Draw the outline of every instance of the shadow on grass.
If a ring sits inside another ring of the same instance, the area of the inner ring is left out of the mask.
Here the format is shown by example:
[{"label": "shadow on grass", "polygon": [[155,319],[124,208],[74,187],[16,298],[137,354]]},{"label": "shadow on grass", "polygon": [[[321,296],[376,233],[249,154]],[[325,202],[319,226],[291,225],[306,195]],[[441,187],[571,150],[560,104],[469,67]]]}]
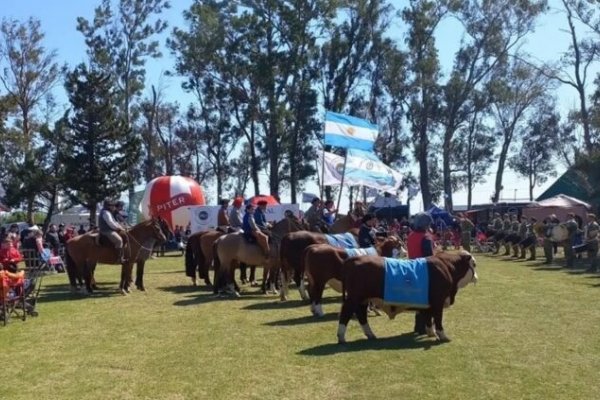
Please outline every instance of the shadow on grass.
[{"label": "shadow on grass", "polygon": [[310,324],[317,323],[325,322],[329,322],[338,320],[338,313],[328,313],[321,317],[316,317],[312,315],[307,315],[307,316],[289,319],[275,321],[264,323],[264,325],[269,326],[290,326]]},{"label": "shadow on grass", "polygon": [[162,291],[175,294],[198,293],[204,292],[208,292],[212,293],[213,288],[205,285],[197,286],[193,286],[191,283],[186,285],[168,286],[158,287],[155,289]]},{"label": "shadow on grass", "polygon": [[[272,310],[294,308],[306,306],[310,305],[309,301],[305,301],[300,299],[294,300],[290,300],[282,302],[277,297],[276,301],[257,303],[248,305],[241,308],[247,310]],[[322,304],[337,303],[341,303],[340,298],[336,297],[327,297],[322,300]]]},{"label": "shadow on grass", "polygon": [[428,350],[433,347],[442,344],[430,338],[416,336],[412,333],[406,333],[397,336],[373,340],[364,339],[346,343],[342,345],[335,343],[326,344],[302,350],[297,355],[314,356],[326,356],[344,353],[375,350],[398,350],[419,349]]},{"label": "shadow on grass", "polygon": [[42,302],[50,302],[71,301],[82,300],[90,298],[105,298],[110,297],[123,296],[118,289],[118,282],[106,282],[98,284],[99,287],[90,295],[86,295],[79,293],[71,293],[69,285],[60,285],[44,286],[42,281],[42,289],[39,296],[39,300]]}]

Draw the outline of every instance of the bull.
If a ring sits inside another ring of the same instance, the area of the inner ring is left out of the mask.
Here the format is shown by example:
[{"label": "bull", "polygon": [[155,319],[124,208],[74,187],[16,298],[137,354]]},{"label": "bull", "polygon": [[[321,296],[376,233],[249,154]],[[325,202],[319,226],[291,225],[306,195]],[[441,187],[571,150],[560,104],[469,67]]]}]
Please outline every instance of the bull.
[{"label": "bull", "polygon": [[[344,263],[342,269],[342,289],[343,303],[340,314],[337,335],[338,343],[342,344],[346,343],[345,335],[348,323],[355,313],[364,333],[369,340],[377,338],[368,324],[367,315],[368,301],[372,302],[378,306],[392,319],[400,312],[410,310],[420,310],[410,306],[392,305],[384,303],[385,267],[385,259],[377,256],[361,256],[348,259]],[[442,325],[444,308],[454,304],[455,298],[459,288],[463,288],[469,283],[476,283],[478,278],[475,268],[475,260],[470,253],[462,250],[459,254],[442,252],[424,259],[429,277],[428,292],[428,308],[420,309],[426,321],[426,329],[428,336],[433,337],[442,342],[449,342],[450,340]],[[432,323],[433,318],[435,329]]]}]

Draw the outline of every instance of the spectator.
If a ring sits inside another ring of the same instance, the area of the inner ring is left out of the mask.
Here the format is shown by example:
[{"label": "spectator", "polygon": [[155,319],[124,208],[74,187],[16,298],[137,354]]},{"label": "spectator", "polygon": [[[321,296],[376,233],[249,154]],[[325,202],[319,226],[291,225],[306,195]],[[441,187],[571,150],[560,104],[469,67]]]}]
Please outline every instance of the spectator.
[{"label": "spectator", "polygon": [[2,242],[0,248],[0,267],[8,271],[15,273],[17,270],[17,263],[23,260],[22,256],[18,250],[13,246],[13,242],[10,238],[6,237]]},{"label": "spectator", "polygon": [[60,245],[64,246],[66,242],[65,239],[66,230],[65,229],[65,225],[62,223],[58,225],[58,236]]},{"label": "spectator", "polygon": [[335,215],[337,211],[334,207],[334,203],[332,200],[328,200],[325,202],[325,206],[322,212],[322,219],[329,228],[333,224],[335,219]]},{"label": "spectator", "polygon": [[44,239],[46,243],[47,243],[53,254],[54,255],[58,255],[58,253],[60,245],[60,241],[57,229],[57,227],[55,224],[51,224],[49,227],[48,231],[47,231]]},{"label": "spectator", "polygon": [[86,231],[83,224],[81,224],[78,231],[77,232],[78,235],[82,235],[86,233]]}]

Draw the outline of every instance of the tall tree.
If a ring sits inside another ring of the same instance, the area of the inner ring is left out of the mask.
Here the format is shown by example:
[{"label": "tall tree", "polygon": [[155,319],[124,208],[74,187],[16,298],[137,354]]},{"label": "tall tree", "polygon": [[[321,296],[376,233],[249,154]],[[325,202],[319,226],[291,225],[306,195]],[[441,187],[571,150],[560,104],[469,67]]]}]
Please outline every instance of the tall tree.
[{"label": "tall tree", "polygon": [[430,147],[439,123],[439,106],[441,90],[438,83],[440,75],[440,68],[434,34],[440,22],[449,12],[448,6],[443,2],[424,0],[411,0],[408,5],[402,12],[402,17],[408,26],[408,32],[406,40],[407,46],[409,76],[408,81],[409,92],[405,100],[408,121],[410,126],[413,146],[413,154],[419,166],[419,182],[424,206],[426,210],[431,206],[434,199],[433,181],[432,177],[438,175],[436,170],[437,164],[430,163]]},{"label": "tall tree", "polygon": [[469,115],[475,111],[470,106],[475,91],[482,89],[486,79],[499,64],[506,62],[511,50],[517,46],[527,34],[533,30],[535,19],[546,7],[546,0],[531,0],[516,2],[512,0],[484,1],[473,0],[469,1],[450,2],[448,7],[456,7],[457,15],[463,24],[465,36],[461,42],[461,46],[456,54],[452,71],[443,89],[441,113],[441,122],[444,130],[442,152],[444,193],[446,209],[451,210],[453,206],[452,195],[452,173],[453,139],[459,128],[468,123]]},{"label": "tall tree", "polygon": [[553,157],[556,149],[553,147],[560,128],[559,123],[559,116],[555,111],[552,106],[542,103],[533,111],[524,132],[518,143],[518,151],[509,158],[508,163],[509,167],[514,170],[517,174],[528,179],[529,196],[529,200],[533,202],[533,192],[534,188],[546,182],[548,178],[556,176],[556,166]]},{"label": "tall tree", "polygon": [[496,72],[488,88],[493,98],[492,107],[496,127],[501,143],[501,147],[498,157],[498,163],[495,180],[495,192],[491,198],[494,203],[500,199],[500,193],[503,188],[502,182],[508,155],[514,139],[523,133],[523,126],[527,118],[527,112],[536,104],[543,100],[551,86],[549,80],[538,70],[533,67],[528,63],[515,58],[510,65]]},{"label": "tall tree", "polygon": [[0,26],[0,66],[0,81],[7,94],[7,98],[16,106],[16,110],[11,116],[15,118],[10,138],[14,139],[12,146],[11,161],[4,167],[12,172],[9,182],[4,182],[20,189],[21,196],[15,192],[17,204],[25,202],[28,220],[32,218],[36,197],[39,193],[38,181],[34,179],[26,172],[31,166],[35,166],[36,156],[34,148],[39,138],[38,131],[39,125],[38,114],[40,105],[60,79],[60,68],[56,61],[56,52],[46,50],[43,45],[44,36],[39,20],[31,18],[24,22],[13,20],[3,20]]},{"label": "tall tree", "polygon": [[101,72],[89,68],[81,64],[67,75],[66,88],[71,105],[72,115],[68,117],[68,127],[61,136],[62,146],[59,158],[64,165],[65,190],[72,203],[83,205],[90,210],[90,222],[95,222],[97,206],[103,199],[117,195],[131,185],[133,178],[128,172],[139,160],[139,140],[127,127],[120,109],[119,97],[114,88],[111,77]]},{"label": "tall tree", "polygon": [[489,170],[495,159],[495,148],[497,140],[493,130],[488,127],[485,123],[485,119],[490,117],[486,111],[484,101],[477,101],[476,98],[473,102],[473,108],[474,112],[470,115],[470,119],[467,126],[461,127],[456,138],[453,142],[454,157],[453,158],[453,167],[460,174],[459,178],[464,178],[463,182],[467,192],[467,207],[470,208],[472,204],[473,190],[476,185],[484,182]]},{"label": "tall tree", "polygon": [[[102,71],[112,78],[118,90],[120,109],[127,128],[133,131],[136,117],[132,112],[133,107],[140,97],[145,86],[145,63],[148,58],[157,58],[161,56],[157,36],[167,28],[167,22],[156,17],[171,6],[167,0],[116,0],[117,5],[113,7],[113,0],[102,0],[101,4],[96,8],[93,22],[81,17],[77,17],[77,29],[84,35],[90,61],[93,67]],[[134,185],[139,177],[139,171],[133,165],[129,173],[134,177],[129,187],[130,208],[134,206]],[[130,215],[135,214],[130,210]]]}]

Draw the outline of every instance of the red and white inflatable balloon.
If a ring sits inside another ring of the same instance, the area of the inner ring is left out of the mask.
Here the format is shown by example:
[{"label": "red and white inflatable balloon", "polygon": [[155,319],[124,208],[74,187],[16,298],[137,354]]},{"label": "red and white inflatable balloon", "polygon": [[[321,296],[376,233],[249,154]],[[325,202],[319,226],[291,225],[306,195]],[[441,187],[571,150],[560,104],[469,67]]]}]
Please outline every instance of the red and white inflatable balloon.
[{"label": "red and white inflatable balloon", "polygon": [[190,215],[189,206],[201,205],[205,205],[205,200],[203,191],[200,185],[194,180],[188,177],[176,176],[163,176],[154,179],[147,184],[141,204],[141,211],[145,218],[155,217],[159,216],[166,220],[172,230],[177,225],[185,227],[190,221]]}]

